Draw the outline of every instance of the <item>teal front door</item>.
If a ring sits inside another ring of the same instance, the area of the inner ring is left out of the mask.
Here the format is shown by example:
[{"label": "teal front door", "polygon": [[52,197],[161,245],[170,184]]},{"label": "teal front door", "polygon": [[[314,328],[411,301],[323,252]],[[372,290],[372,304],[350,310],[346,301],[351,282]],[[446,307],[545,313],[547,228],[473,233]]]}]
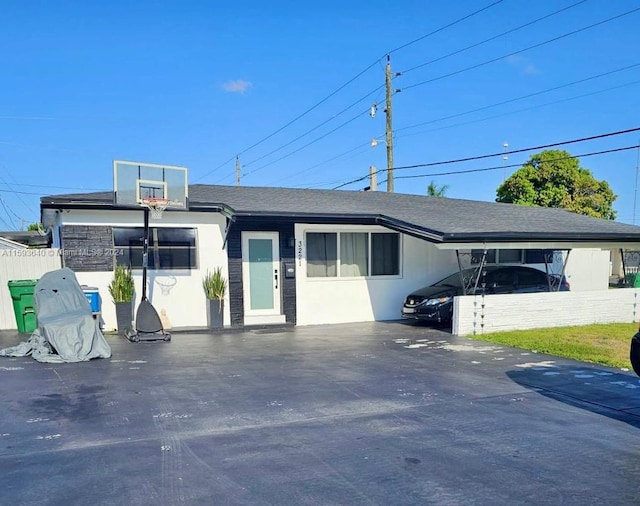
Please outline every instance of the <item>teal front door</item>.
[{"label": "teal front door", "polygon": [[285,320],[281,314],[280,293],[281,280],[279,250],[279,234],[275,232],[242,232],[243,279],[245,324],[258,323],[280,323]]}]

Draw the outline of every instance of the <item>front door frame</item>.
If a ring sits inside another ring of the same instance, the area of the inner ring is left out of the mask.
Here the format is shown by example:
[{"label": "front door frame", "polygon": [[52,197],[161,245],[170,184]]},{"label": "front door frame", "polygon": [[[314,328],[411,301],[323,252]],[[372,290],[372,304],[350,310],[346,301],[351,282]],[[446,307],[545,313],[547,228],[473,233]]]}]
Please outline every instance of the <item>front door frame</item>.
[{"label": "front door frame", "polygon": [[[243,291],[244,309],[244,325],[275,324],[280,324],[285,323],[285,317],[282,313],[281,290],[283,280],[280,265],[280,238],[278,232],[264,231],[242,231],[241,236],[242,258]],[[273,307],[266,309],[251,309],[251,273],[249,257],[249,241],[252,239],[267,239],[272,241],[272,267]]]}]

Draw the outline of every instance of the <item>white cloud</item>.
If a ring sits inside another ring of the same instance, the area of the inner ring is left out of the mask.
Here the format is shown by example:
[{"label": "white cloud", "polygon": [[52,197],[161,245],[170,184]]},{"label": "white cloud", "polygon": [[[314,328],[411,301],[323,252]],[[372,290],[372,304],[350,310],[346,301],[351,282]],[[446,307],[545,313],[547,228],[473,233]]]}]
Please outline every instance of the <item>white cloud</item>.
[{"label": "white cloud", "polygon": [[540,70],[531,61],[526,58],[519,55],[512,55],[506,58],[507,63],[516,68],[523,74],[528,75],[536,75],[540,73]]},{"label": "white cloud", "polygon": [[235,80],[231,80],[226,82],[222,84],[222,88],[226,91],[232,93],[239,93],[244,94],[252,84],[251,82],[240,79]]}]

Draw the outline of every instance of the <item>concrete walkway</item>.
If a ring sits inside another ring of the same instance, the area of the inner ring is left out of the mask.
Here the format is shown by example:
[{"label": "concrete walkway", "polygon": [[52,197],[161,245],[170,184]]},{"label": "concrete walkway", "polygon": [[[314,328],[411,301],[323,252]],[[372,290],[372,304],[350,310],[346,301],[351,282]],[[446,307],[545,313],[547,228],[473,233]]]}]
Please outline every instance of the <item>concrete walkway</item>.
[{"label": "concrete walkway", "polygon": [[[77,364],[40,364],[30,358],[0,358],[0,389],[4,406],[0,414],[0,503],[15,505],[75,504],[108,505],[236,504],[391,505],[638,504],[640,488],[640,380],[634,374],[455,337],[437,330],[398,322],[303,327],[272,333],[260,331],[214,335],[174,334],[171,342],[134,343],[109,335],[113,358]],[[0,331],[0,347],[15,345],[26,336]]]}]

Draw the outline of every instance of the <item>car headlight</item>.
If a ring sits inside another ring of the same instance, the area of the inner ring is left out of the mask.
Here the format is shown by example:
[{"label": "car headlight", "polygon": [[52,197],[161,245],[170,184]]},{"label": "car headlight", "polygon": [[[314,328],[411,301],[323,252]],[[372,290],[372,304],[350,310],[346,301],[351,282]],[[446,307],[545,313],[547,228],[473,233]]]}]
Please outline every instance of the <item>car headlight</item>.
[{"label": "car headlight", "polygon": [[428,299],[424,302],[423,301],[423,305],[428,306],[432,306],[446,303],[451,301],[452,297],[450,296],[446,296],[448,297],[444,297]]}]

